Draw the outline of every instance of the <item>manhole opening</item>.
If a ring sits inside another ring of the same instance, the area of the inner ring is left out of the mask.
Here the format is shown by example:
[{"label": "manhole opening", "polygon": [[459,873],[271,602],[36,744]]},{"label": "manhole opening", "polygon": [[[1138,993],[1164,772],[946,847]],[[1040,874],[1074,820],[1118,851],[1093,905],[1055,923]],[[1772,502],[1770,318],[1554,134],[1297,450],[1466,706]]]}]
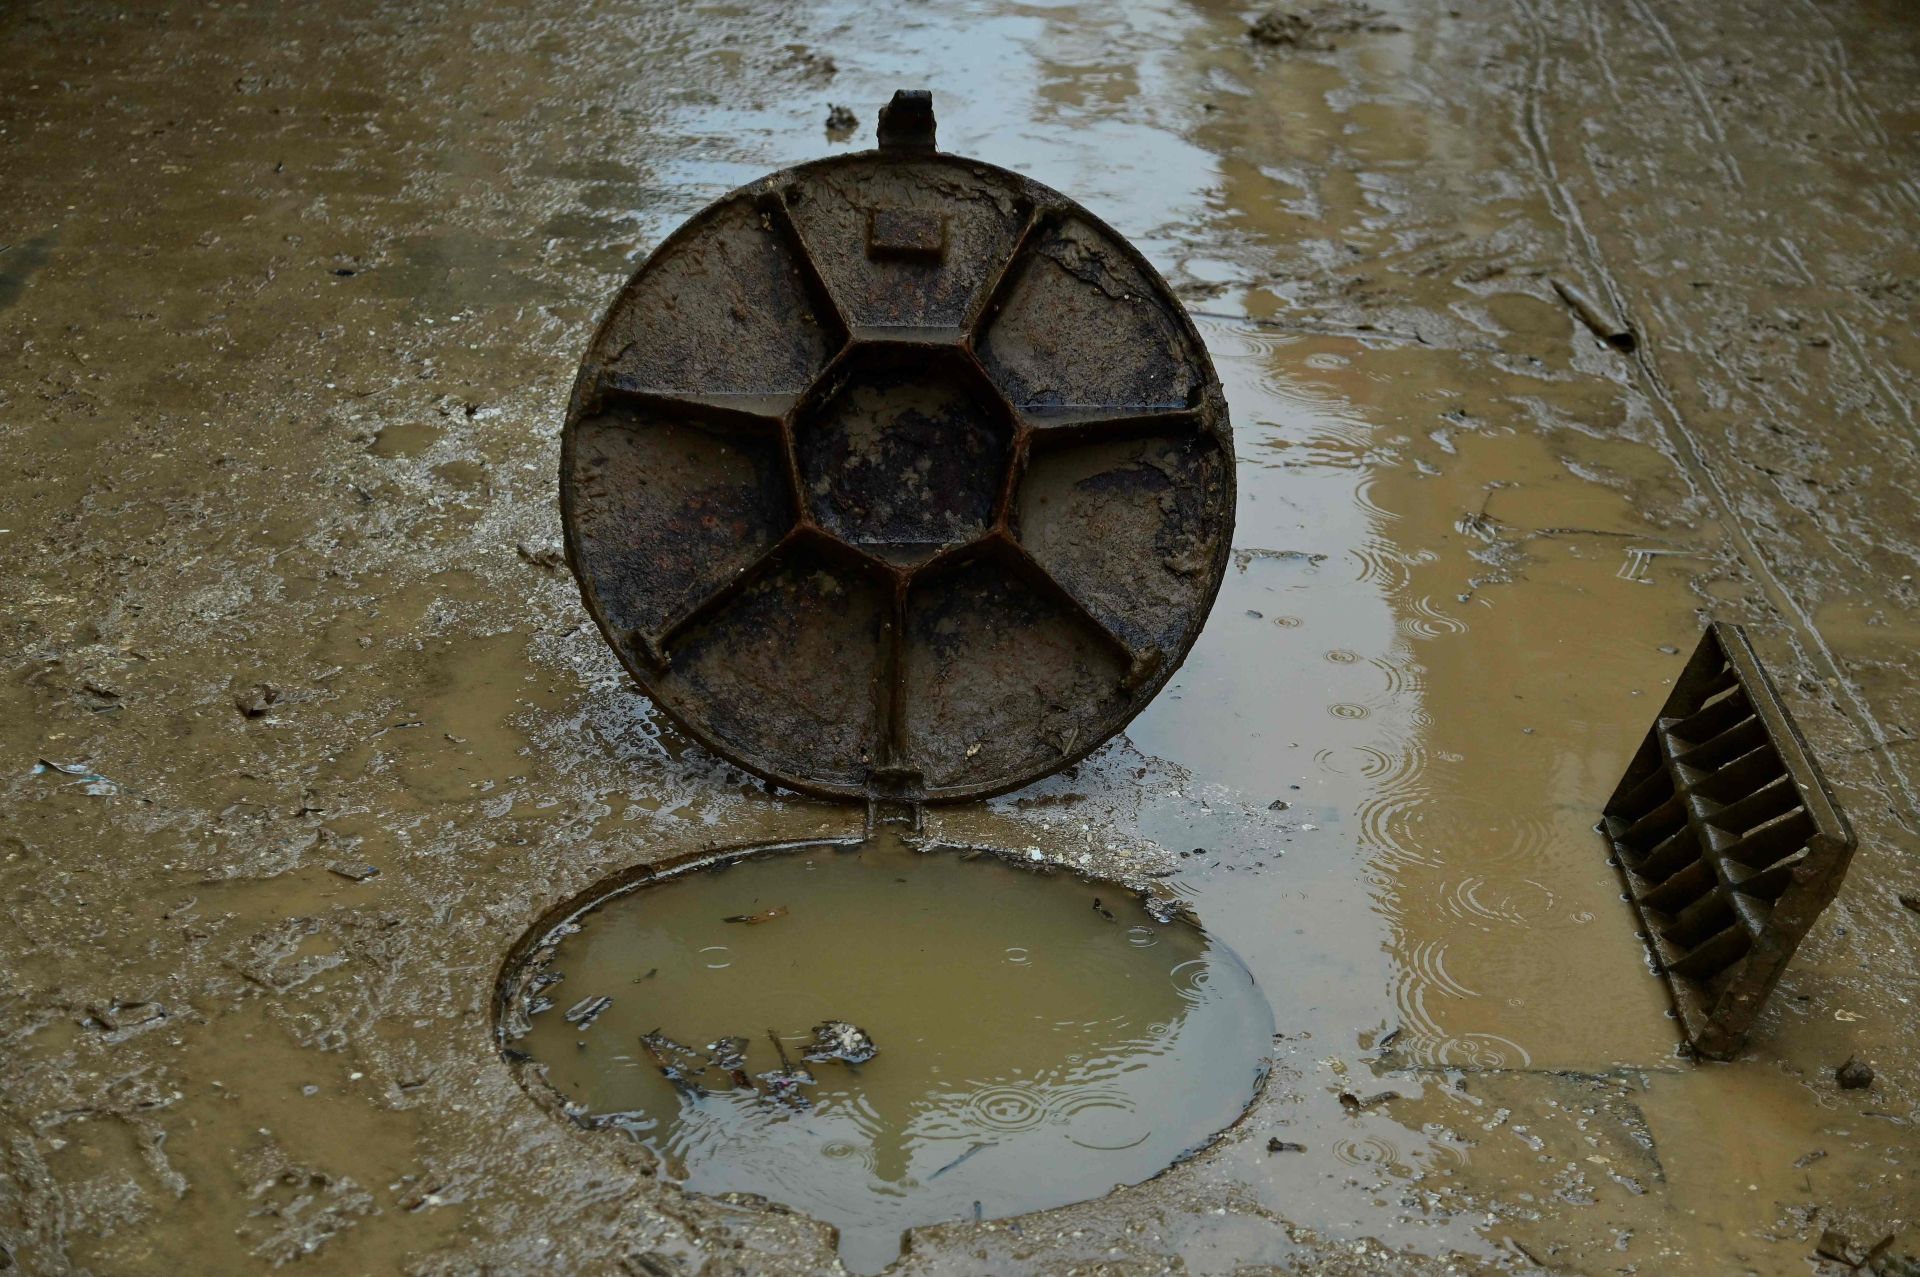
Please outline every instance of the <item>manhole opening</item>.
[{"label": "manhole opening", "polygon": [[904,1229],[942,1221],[1000,1218],[1090,1199],[1151,1177],[1208,1144],[1245,1112],[1260,1084],[1274,1029],[1271,1010],[1242,961],[1187,920],[1161,920],[1127,889],[1018,865],[995,853],[953,848],[915,849],[883,834],[871,841],[748,850],[636,883],[622,880],[532,932],[503,976],[499,1037],[526,1085],[576,1122],[642,1141],[688,1192],[758,1194],[836,1226],[843,1261],[853,1272],[878,1272],[901,1253]]}]

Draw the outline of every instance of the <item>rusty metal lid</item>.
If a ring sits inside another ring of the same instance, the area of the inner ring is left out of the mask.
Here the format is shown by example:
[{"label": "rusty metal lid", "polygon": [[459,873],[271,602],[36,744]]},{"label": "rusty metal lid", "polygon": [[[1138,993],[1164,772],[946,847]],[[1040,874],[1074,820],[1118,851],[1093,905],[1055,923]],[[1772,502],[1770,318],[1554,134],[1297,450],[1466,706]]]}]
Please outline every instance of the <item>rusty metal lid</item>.
[{"label": "rusty metal lid", "polygon": [[880,114],[880,149],[787,168],[719,199],[664,241],[614,300],[583,360],[564,428],[561,489],[568,558],[589,610],[644,691],[694,738],[750,771],[803,792],[874,801],[953,801],[1002,793],[1073,763],[1125,726],[1167,680],[1192,646],[1225,572],[1234,510],[1233,458],[1225,398],[1197,331],[1141,254],[1072,200],[1012,172],[935,151],[930,95],[903,92]]}]

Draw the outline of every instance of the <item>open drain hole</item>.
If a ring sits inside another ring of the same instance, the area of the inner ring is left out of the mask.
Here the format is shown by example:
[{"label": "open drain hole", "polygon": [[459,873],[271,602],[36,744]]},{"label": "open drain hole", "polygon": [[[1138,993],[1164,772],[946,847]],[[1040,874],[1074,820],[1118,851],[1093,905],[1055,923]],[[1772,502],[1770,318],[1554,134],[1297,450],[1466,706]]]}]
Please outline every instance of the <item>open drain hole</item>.
[{"label": "open drain hole", "polygon": [[1159,921],[1125,888],[1019,867],[994,855],[946,848],[923,851],[882,840],[741,852],[640,881],[619,881],[544,922],[521,943],[503,976],[498,1018],[501,1044],[529,1090],[576,1122],[623,1132],[652,1148],[686,1191],[756,1193],[836,1226],[843,1263],[855,1273],[877,1273],[900,1255],[904,1229],[942,1221],[1005,1217],[1086,1200],[1151,1177],[1207,1144],[1243,1113],[1259,1088],[1275,1022],[1243,962],[1186,920]]}]

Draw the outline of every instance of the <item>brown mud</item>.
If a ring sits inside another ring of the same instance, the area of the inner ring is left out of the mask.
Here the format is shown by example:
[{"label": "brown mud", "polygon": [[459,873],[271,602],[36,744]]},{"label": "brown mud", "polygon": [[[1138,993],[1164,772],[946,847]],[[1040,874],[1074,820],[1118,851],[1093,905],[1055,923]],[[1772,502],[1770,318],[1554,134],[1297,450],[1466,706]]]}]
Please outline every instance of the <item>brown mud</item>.
[{"label": "brown mud", "polygon": [[[769,791],[687,743],[632,691],[554,555],[564,396],[596,317],[642,253],[717,193],[829,146],[863,144],[875,109],[902,84],[936,91],[943,142],[1074,196],[1140,246],[1196,312],[1234,412],[1240,498],[1236,554],[1188,665],[1122,736],[1069,772],[992,802],[931,813],[937,838],[1041,853],[1189,900],[1283,1011],[1271,1076],[1248,1118],[1202,1157],[1080,1206],[917,1230],[901,1271],[1717,1273],[1843,1271],[1815,1253],[1920,1253],[1920,340],[1915,335],[1920,21],[1878,0],[1380,4],[1379,28],[1273,50],[1246,37],[1258,9],[1090,6],[9,7],[0,206],[0,1246],[25,1273],[835,1271],[829,1230],[749,1197],[687,1195],[601,1137],[544,1112],[518,1084],[491,1036],[492,983],[508,946],[548,909],[629,865],[766,839],[850,836],[860,813]],[[1740,1062],[1697,1067],[1670,1022],[1592,823],[1706,616],[1747,624],[1862,838],[1847,884],[1798,955]],[[862,130],[823,142],[830,103],[853,104]]]}]

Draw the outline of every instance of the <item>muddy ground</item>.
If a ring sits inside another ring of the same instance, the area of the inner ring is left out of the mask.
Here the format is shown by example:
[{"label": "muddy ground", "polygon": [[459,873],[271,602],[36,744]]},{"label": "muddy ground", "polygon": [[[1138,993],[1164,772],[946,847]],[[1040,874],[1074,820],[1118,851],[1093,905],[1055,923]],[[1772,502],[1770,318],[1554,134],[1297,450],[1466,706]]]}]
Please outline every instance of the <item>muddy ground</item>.
[{"label": "muddy ground", "polygon": [[[709,1273],[834,1271],[824,1227],[757,1202],[687,1198],[632,1147],[557,1123],[522,1091],[493,1048],[489,995],[506,948],[545,909],[622,867],[703,847],[849,831],[857,814],[775,792],[683,741],[629,688],[558,559],[557,436],[567,388],[598,311],[652,243],[719,192],[778,166],[859,144],[895,86],[934,88],[945,146],[1033,174],[1133,236],[1196,312],[1228,386],[1240,461],[1239,554],[1190,664],[1127,733],[1067,775],[931,819],[936,832],[1120,873],[1159,872],[1260,976],[1284,1033],[1263,1098],[1216,1147],[1154,1181],[1075,1208],[916,1233],[902,1272],[1802,1272],[1920,1253],[1920,911],[1920,744],[1916,222],[1920,220],[1920,16],[1892,0],[1466,0],[1314,15],[1248,40],[1258,9],[1220,4],[515,4],[371,5],[10,5],[0,15],[0,529],[6,668],[0,684],[0,1263],[26,1273]],[[1747,623],[1860,833],[1859,855],[1739,1062],[1689,1064],[1591,824],[1706,617]],[[1876,1070],[1866,1089],[1836,1086],[1849,1056]],[[1353,1113],[1337,1097],[1352,1088],[1395,1097]]]}]

